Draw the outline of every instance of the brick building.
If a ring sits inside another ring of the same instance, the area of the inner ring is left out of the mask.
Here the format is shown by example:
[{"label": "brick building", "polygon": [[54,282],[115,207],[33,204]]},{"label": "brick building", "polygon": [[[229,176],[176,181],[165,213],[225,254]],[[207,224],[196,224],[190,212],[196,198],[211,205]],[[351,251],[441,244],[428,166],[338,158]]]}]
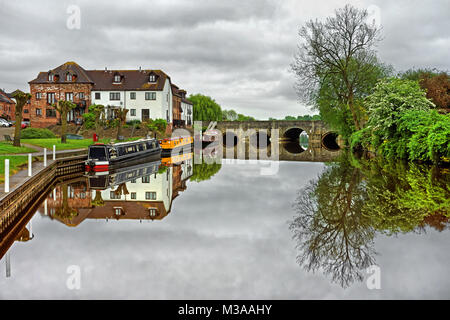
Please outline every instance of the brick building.
[{"label": "brick building", "polygon": [[15,107],[15,102],[11,99],[7,93],[0,89],[0,117],[7,120],[14,120],[15,116],[14,117]]},{"label": "brick building", "polygon": [[[174,121],[179,125],[184,122],[182,118],[183,106],[188,106],[190,102],[185,97],[186,91],[173,88],[170,77],[161,70],[86,70],[74,62],[68,62],[56,68],[45,72],[40,72],[36,79],[29,82],[32,97],[30,114],[31,126],[40,127],[46,127],[60,122],[59,115],[52,106],[57,100],[71,100],[78,106],[68,114],[68,121],[81,122],[83,113],[88,112],[88,107],[92,104],[100,104],[105,106],[105,113],[111,120],[114,115],[114,109],[121,108],[129,109],[126,121],[136,120],[143,121],[160,118],[167,121],[169,130],[173,127]],[[175,91],[177,96],[173,97]]]}]

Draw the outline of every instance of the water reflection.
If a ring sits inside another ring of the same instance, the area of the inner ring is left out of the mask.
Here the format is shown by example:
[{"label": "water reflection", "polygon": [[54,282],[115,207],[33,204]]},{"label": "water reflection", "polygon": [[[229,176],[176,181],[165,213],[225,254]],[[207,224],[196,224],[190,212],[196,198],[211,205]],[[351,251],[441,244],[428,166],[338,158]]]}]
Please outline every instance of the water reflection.
[{"label": "water reflection", "polygon": [[329,164],[319,178],[311,181],[299,191],[294,207],[297,214],[290,226],[298,251],[297,262],[308,271],[322,271],[343,287],[347,287],[355,281],[363,279],[366,268],[375,263],[374,239],[378,232],[390,236],[400,233],[415,232],[424,233],[426,224],[440,231],[449,227],[450,208],[449,177],[447,169],[415,164],[395,163],[386,163],[380,159],[358,160],[347,154],[342,154],[339,162]]},{"label": "water reflection", "polygon": [[192,152],[178,156],[136,164],[110,172],[84,176],[58,184],[49,195],[41,211],[43,215],[72,227],[78,226],[86,219],[109,219],[122,220],[126,219],[141,220],[160,220],[164,218],[170,213],[173,200],[186,188],[186,181],[193,175]]}]

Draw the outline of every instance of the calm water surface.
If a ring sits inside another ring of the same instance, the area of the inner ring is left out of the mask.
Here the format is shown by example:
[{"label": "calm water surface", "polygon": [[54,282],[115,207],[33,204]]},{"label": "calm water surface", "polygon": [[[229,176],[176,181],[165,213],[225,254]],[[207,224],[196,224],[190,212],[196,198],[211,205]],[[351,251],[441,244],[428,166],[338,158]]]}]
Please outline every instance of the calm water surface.
[{"label": "calm water surface", "polygon": [[[261,169],[268,163],[243,161],[209,166],[192,164],[190,159],[178,165],[161,168],[158,163],[148,164],[143,171],[128,172],[126,177],[115,176],[89,181],[85,176],[57,186],[33,217],[20,241],[16,241],[9,250],[10,277],[5,276],[6,254],[1,261],[0,299],[98,298],[104,299],[380,299],[450,298],[450,260],[448,220],[442,215],[448,214],[448,174],[419,168],[399,168],[404,174],[386,172],[384,165],[354,166],[345,161],[335,164],[281,161],[276,175],[261,175]],[[366,267],[378,264],[381,274],[381,290],[368,290]],[[414,198],[414,182],[411,177],[423,177],[427,182],[418,181],[420,186],[436,192],[425,204]],[[69,290],[66,284],[69,265],[79,266],[81,271],[81,289]],[[424,214],[423,206],[433,206],[434,220]]]}]

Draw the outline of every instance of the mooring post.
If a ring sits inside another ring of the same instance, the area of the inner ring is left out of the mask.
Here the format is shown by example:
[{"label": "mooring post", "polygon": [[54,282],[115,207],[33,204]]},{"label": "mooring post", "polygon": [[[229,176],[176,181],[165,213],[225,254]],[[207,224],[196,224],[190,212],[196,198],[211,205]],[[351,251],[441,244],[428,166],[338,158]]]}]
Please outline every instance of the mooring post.
[{"label": "mooring post", "polygon": [[28,176],[31,177],[32,175],[32,155],[30,152],[28,155]]},{"label": "mooring post", "polygon": [[4,172],[5,179],[5,183],[4,192],[8,193],[9,191],[9,159],[5,159],[5,174]]},{"label": "mooring post", "polygon": [[56,145],[53,145],[53,160],[56,160]]},{"label": "mooring post", "polygon": [[48,149],[44,148],[44,167],[48,166],[47,165],[47,150]]}]

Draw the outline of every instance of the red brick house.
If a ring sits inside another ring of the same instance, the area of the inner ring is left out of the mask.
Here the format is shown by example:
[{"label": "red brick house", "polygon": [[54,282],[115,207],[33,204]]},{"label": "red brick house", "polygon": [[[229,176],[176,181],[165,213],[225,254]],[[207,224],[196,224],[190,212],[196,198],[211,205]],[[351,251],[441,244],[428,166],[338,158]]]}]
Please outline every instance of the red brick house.
[{"label": "red brick house", "polygon": [[40,72],[35,80],[29,81],[31,97],[30,121],[31,127],[47,127],[59,123],[61,117],[52,106],[57,100],[70,100],[78,106],[68,114],[68,120],[71,121],[81,120],[84,113],[87,112],[91,102],[91,90],[94,83],[83,68],[74,62],[69,62],[46,72]]},{"label": "red brick house", "polygon": [[14,117],[15,107],[15,103],[4,91],[0,89],[0,117],[7,120],[14,120],[15,116]]}]

